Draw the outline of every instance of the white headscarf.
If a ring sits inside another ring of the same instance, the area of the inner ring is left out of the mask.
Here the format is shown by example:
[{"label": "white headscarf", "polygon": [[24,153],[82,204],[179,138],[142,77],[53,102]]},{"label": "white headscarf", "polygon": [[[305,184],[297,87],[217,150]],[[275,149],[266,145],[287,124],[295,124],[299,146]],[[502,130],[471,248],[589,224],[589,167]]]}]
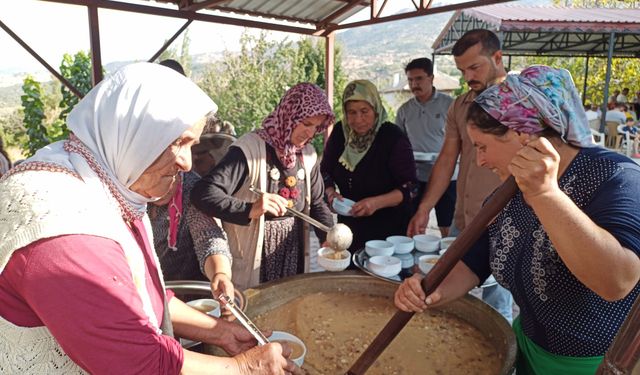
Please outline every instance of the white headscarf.
[{"label": "white headscarf", "polygon": [[[89,150],[121,194],[134,209],[143,212],[150,199],[128,189],[173,141],[209,112],[218,110],[216,105],[195,83],[173,70],[158,64],[144,63],[134,63],[123,68],[106,78],[89,92],[75,107],[68,116],[67,123],[69,128]],[[97,177],[83,157],[78,154],[65,151],[61,140],[38,151],[29,161],[54,162],[76,172],[88,183]]]}]

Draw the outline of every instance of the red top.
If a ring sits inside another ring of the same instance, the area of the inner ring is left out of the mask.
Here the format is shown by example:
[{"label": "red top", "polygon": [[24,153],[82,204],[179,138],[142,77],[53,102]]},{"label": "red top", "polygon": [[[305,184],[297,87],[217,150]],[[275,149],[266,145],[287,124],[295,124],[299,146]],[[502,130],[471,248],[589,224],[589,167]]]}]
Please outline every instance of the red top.
[{"label": "red top", "polygon": [[[0,275],[0,316],[16,325],[27,327],[46,326],[70,358],[85,370],[93,374],[179,374],[183,361],[183,352],[179,343],[173,338],[157,334],[143,311],[142,302],[133,283],[130,269],[120,245],[111,239],[86,235],[66,235],[40,240],[14,252],[5,268]],[[132,233],[143,251],[146,268],[146,282],[154,312],[158,322],[162,322],[163,308],[163,292],[150,246],[141,222],[137,221],[133,223]]]}]

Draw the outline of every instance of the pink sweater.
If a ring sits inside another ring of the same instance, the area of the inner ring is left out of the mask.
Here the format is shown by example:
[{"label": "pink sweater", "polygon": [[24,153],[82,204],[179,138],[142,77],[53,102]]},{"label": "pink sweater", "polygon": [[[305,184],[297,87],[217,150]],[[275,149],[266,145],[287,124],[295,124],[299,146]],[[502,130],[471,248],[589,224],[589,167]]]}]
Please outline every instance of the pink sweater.
[{"label": "pink sweater", "polygon": [[[148,321],[133,282],[130,269],[119,244],[112,240],[88,235],[65,235],[40,240],[14,252],[9,262],[0,275],[0,315],[15,325],[29,327],[46,326],[70,358],[85,370],[93,374],[178,374],[182,368],[183,354],[181,346],[175,339],[157,334]],[[133,224],[132,234],[144,252],[146,267],[146,283],[157,320],[162,322],[163,306],[163,291],[147,237],[142,223],[138,221]]]}]

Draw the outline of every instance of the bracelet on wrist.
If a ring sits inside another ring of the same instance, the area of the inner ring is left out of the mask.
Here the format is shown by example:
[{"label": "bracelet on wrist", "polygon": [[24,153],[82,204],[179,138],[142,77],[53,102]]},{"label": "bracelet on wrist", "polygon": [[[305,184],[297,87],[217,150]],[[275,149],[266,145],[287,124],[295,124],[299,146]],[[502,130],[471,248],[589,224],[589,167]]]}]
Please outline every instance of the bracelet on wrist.
[{"label": "bracelet on wrist", "polygon": [[214,277],[220,274],[227,276],[230,280],[232,278],[225,272],[216,272],[217,273],[214,273],[213,277],[216,278]]}]

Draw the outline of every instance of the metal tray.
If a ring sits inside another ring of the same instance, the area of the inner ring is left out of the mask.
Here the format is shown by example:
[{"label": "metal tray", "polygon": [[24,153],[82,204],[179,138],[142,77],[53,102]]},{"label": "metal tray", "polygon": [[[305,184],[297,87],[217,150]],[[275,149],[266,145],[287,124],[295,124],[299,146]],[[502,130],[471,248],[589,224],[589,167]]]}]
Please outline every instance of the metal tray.
[{"label": "metal tray", "polygon": [[[400,273],[394,276],[388,277],[384,277],[377,274],[367,268],[369,256],[364,248],[355,251],[352,257],[353,263],[362,271],[374,277],[391,283],[400,284],[405,279],[420,271],[417,265],[417,258],[422,255],[438,255],[438,252],[422,252],[414,249],[411,253],[407,254],[413,256],[414,260],[414,264],[410,267],[401,269]],[[491,275],[480,287],[484,288],[498,284]]]}]

